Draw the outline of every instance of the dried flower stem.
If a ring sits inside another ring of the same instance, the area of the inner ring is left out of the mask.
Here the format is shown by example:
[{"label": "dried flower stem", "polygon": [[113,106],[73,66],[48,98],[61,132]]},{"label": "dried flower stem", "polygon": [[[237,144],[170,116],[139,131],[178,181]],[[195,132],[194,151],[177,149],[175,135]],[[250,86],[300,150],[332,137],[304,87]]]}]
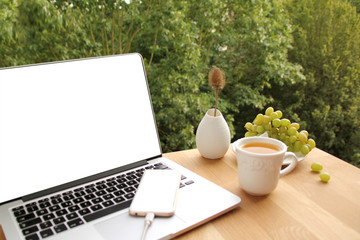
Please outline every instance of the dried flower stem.
[{"label": "dried flower stem", "polygon": [[214,113],[214,117],[216,116],[216,112],[218,103],[218,98],[219,90],[223,88],[225,85],[226,84],[224,75],[223,71],[219,68],[215,67],[212,67],[209,74],[209,85],[216,90],[216,100]]}]

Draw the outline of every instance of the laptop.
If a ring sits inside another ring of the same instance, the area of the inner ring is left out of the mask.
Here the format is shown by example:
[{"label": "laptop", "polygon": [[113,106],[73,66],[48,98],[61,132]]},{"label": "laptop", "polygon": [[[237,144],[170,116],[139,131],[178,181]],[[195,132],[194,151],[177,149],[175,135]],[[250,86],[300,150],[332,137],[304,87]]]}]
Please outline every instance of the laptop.
[{"label": "laptop", "polygon": [[147,232],[146,239],[165,239],[172,238],[239,206],[241,199],[237,196],[168,159],[163,158],[146,76],[142,56],[136,53],[118,55],[32,65],[0,69],[0,223],[7,239],[15,240],[20,239],[84,239],[91,240],[140,239],[144,225],[144,217],[129,216],[129,207],[143,172],[149,169],[175,170],[182,174],[182,178],[175,215],[168,218],[156,218]]}]

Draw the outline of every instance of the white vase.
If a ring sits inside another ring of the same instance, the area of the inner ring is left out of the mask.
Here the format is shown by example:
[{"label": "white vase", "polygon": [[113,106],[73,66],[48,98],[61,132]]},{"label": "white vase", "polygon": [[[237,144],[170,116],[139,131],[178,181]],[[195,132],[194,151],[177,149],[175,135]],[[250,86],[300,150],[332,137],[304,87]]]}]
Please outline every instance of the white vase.
[{"label": "white vase", "polygon": [[230,132],[228,124],[219,110],[216,110],[216,114],[214,117],[214,109],[209,109],[199,124],[196,134],[196,142],[197,148],[201,155],[206,158],[211,159],[217,159],[223,157],[227,151],[230,145]]}]

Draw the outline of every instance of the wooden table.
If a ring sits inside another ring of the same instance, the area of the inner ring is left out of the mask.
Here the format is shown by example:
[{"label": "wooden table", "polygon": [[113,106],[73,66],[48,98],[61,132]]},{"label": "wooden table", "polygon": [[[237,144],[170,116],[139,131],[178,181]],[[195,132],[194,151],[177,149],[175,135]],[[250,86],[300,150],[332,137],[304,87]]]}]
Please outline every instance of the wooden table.
[{"label": "wooden table", "polygon": [[[315,149],[310,152],[306,159],[299,163],[293,172],[281,178],[276,189],[268,195],[263,197],[253,197],[241,190],[237,175],[237,163],[235,154],[230,148],[224,158],[217,160],[211,160],[202,158],[197,150],[190,150],[164,154],[168,158],[180,164],[241,197],[242,201],[240,207],[179,237],[178,239],[256,239],[327,239],[360,239],[360,169],[319,149]],[[315,161],[322,163],[325,171],[330,172],[331,178],[328,183],[320,182],[319,174],[311,171],[311,164]]]},{"label": "wooden table", "polygon": [[[262,197],[253,197],[241,190],[237,175],[237,164],[235,155],[230,148],[224,158],[216,160],[211,160],[201,157],[198,150],[190,150],[164,154],[164,156],[180,164],[241,197],[242,201],[240,207],[197,228],[180,236],[177,239],[267,239],[337,239],[360,239],[360,169],[318,149],[311,151],[307,158],[303,161],[288,175],[281,178],[277,187],[270,195]],[[318,173],[311,172],[310,165],[315,161],[322,163],[325,171],[331,173],[331,180],[327,183],[321,182]],[[0,230],[0,240],[4,239],[2,235]]]}]

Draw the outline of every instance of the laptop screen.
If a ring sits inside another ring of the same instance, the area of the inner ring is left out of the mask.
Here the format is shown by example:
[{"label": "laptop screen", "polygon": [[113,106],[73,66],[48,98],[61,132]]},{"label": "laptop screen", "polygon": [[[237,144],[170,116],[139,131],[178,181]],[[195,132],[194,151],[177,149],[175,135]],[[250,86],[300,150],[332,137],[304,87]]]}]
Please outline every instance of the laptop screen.
[{"label": "laptop screen", "polygon": [[6,201],[104,171],[160,155],[161,151],[145,73],[141,56],[137,53],[111,56],[3,69],[0,70],[0,202]]}]

